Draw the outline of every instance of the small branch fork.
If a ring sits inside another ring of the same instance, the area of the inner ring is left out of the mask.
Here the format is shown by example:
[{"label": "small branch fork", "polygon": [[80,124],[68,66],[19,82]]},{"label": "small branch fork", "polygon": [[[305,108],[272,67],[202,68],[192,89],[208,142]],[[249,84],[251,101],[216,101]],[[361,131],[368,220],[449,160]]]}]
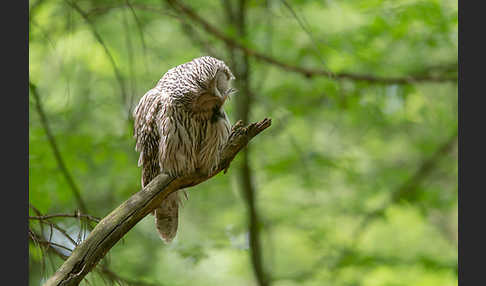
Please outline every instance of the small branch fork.
[{"label": "small branch fork", "polygon": [[62,285],[78,285],[82,280],[123,236],[142,219],[156,208],[170,194],[180,189],[197,185],[209,179],[222,171],[226,172],[237,153],[247,145],[251,139],[271,125],[271,119],[266,118],[259,122],[253,123],[245,127],[241,120],[233,126],[228,142],[221,152],[221,159],[217,171],[209,175],[198,173],[176,178],[163,174],[158,175],[143,189],[133,195],[99,222],[86,239],[75,248],[70,256],[43,286]]}]

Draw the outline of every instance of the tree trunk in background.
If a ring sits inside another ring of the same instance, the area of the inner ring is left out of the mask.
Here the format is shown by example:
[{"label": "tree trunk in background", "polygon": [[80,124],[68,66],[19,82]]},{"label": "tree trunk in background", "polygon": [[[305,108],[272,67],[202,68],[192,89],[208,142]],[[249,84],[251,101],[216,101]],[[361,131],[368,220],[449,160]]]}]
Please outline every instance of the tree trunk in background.
[{"label": "tree trunk in background", "polygon": [[[239,183],[246,205],[248,216],[249,243],[251,260],[253,269],[258,285],[263,286],[270,285],[264,270],[262,259],[262,254],[260,238],[260,228],[257,208],[255,198],[255,189],[253,185],[253,174],[250,168],[250,154],[251,149],[248,145],[242,152],[242,160],[238,170]],[[236,118],[246,124],[249,120],[252,103],[252,98],[250,74],[250,68],[248,55],[242,51],[228,45],[228,50],[231,60],[230,66],[236,77],[235,83],[239,93],[234,97],[236,101]],[[239,38],[244,39],[246,36],[246,6],[247,2],[243,0],[237,2],[238,7],[233,8],[233,4],[229,1],[224,1],[224,6],[226,10],[226,14],[229,25],[234,27]]]}]

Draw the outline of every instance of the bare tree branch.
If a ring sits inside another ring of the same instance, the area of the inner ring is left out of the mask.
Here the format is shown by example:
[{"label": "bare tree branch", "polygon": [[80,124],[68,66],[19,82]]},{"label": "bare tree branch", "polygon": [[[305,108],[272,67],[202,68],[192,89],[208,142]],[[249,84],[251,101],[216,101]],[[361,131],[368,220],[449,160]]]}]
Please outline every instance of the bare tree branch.
[{"label": "bare tree branch", "polygon": [[80,213],[81,212],[76,212],[72,214],[65,213],[55,214],[51,214],[40,216],[29,216],[29,219],[34,220],[46,220],[54,218],[85,218],[92,221],[97,222],[101,221],[100,220],[99,218],[89,215]]},{"label": "bare tree branch", "polygon": [[342,72],[344,73],[334,73],[324,70],[308,68],[288,64],[269,56],[249,48],[226,35],[214,26],[205,20],[189,7],[176,0],[165,0],[170,4],[178,11],[184,14],[198,24],[207,32],[223,41],[226,45],[234,48],[240,50],[247,55],[276,66],[288,71],[299,73],[308,78],[316,76],[324,76],[333,79],[345,79],[359,81],[364,81],[379,84],[408,84],[422,82],[457,82],[457,76],[442,76],[428,75],[397,77],[380,77],[372,75]]},{"label": "bare tree branch", "polygon": [[[60,214],[42,215],[40,211],[35,207],[29,203],[29,207],[38,215],[36,216],[29,216],[29,220],[38,220],[41,228],[41,232],[45,235],[43,227],[43,223],[50,226],[49,241],[50,243],[53,235],[53,227],[58,231],[71,242],[75,247],[78,243],[82,241],[82,235],[81,228],[78,234],[77,240],[73,239],[67,232],[67,231],[49,219],[63,217],[75,218],[79,218],[83,217],[89,221],[96,221],[94,218],[88,215],[81,215],[78,210],[73,214]],[[70,253],[73,249],[68,249]],[[99,221],[99,219],[96,220]]]},{"label": "bare tree branch", "polygon": [[253,123],[245,127],[241,121],[237,122],[233,127],[227,143],[221,153],[221,159],[217,171],[209,175],[197,173],[175,178],[161,173],[143,189],[132,196],[98,223],[87,238],[75,248],[71,255],[57,271],[44,285],[48,286],[55,285],[77,285],[96,265],[117,242],[133,227],[142,219],[160,205],[169,194],[183,188],[191,187],[207,180],[222,171],[226,172],[237,153],[248,144],[250,140],[271,125],[271,119],[265,119],[257,123]]},{"label": "bare tree branch", "polygon": [[[36,244],[47,246],[50,248],[58,255],[62,258],[65,259],[68,257],[64,255],[56,250],[53,246],[64,249],[70,252],[73,250],[69,248],[64,245],[59,244],[54,242],[45,240],[42,236],[34,232],[33,230],[29,229],[29,239]],[[73,239],[68,236],[71,240]]]},{"label": "bare tree branch", "polygon": [[60,152],[55,139],[52,133],[39,96],[36,86],[29,80],[29,88],[35,100],[35,106],[40,118],[40,121],[45,131],[50,145],[53,152],[59,168],[64,176],[74,195],[76,200],[79,207],[82,212],[87,213],[87,208],[80,194],[80,190],[73,179],[68,169],[65,164]]}]

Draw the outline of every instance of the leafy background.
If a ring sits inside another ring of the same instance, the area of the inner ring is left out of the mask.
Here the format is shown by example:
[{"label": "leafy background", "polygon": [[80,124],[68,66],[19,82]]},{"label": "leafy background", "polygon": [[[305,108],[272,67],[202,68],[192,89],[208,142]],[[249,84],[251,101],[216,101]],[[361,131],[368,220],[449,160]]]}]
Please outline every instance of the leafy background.
[{"label": "leafy background", "polygon": [[[109,253],[96,269],[85,278],[81,285],[270,285],[280,286],[303,285],[457,285],[457,1],[440,0],[258,1],[189,1],[180,2],[237,44],[292,66],[332,72],[331,76],[319,75],[309,77],[251,55],[247,55],[248,78],[237,81],[239,92],[225,107],[233,123],[242,118],[241,107],[249,97],[249,122],[271,116],[273,125],[250,143],[247,160],[239,154],[226,176],[221,174],[189,191],[189,199],[180,212],[179,231],[173,244],[165,245],[159,239],[150,214],[134,228]],[[79,240],[92,226],[86,220],[66,217],[39,221],[35,216],[60,213],[72,214],[78,209],[92,216],[103,217],[140,188],[140,171],[134,146],[131,112],[143,94],[152,87],[169,68],[203,55],[213,55],[234,66],[238,77],[243,50],[230,46],[219,36],[206,30],[200,22],[169,4],[174,1],[30,0],[29,23],[29,66],[31,89],[29,100],[29,229],[39,236],[29,242],[29,285],[40,285],[58,268],[69,251],[52,244],[74,247],[53,224]],[[245,198],[245,188],[239,175],[247,162],[250,168],[250,175],[264,280],[255,275],[254,249],[250,237],[249,203]],[[237,19],[228,14],[228,5],[245,16],[245,34],[238,30]],[[366,75],[379,80],[358,80],[339,77],[345,73]],[[85,208],[81,207],[72,189],[78,189]],[[406,79],[402,82],[385,82],[385,78]]]}]

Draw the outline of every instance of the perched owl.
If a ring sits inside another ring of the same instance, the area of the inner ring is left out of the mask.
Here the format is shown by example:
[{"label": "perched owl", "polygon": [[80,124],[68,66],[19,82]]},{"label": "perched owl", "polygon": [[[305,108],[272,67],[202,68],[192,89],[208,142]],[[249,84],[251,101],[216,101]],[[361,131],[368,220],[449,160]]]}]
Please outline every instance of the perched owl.
[{"label": "perched owl", "polygon": [[[209,56],[204,56],[175,67],[167,71],[154,88],[148,91],[141,99],[134,111],[134,136],[136,140],[136,151],[140,153],[138,165],[142,167],[141,183],[143,187],[161,172],[174,176],[180,176],[197,171],[207,173],[213,172],[219,163],[220,152],[227,140],[230,133],[231,126],[227,116],[223,109],[224,103],[235,90],[231,86],[231,81],[235,78],[225,62]],[[178,210],[180,202],[179,190],[171,194],[154,212],[156,227],[162,240],[168,244],[175,237],[178,225]]]}]

